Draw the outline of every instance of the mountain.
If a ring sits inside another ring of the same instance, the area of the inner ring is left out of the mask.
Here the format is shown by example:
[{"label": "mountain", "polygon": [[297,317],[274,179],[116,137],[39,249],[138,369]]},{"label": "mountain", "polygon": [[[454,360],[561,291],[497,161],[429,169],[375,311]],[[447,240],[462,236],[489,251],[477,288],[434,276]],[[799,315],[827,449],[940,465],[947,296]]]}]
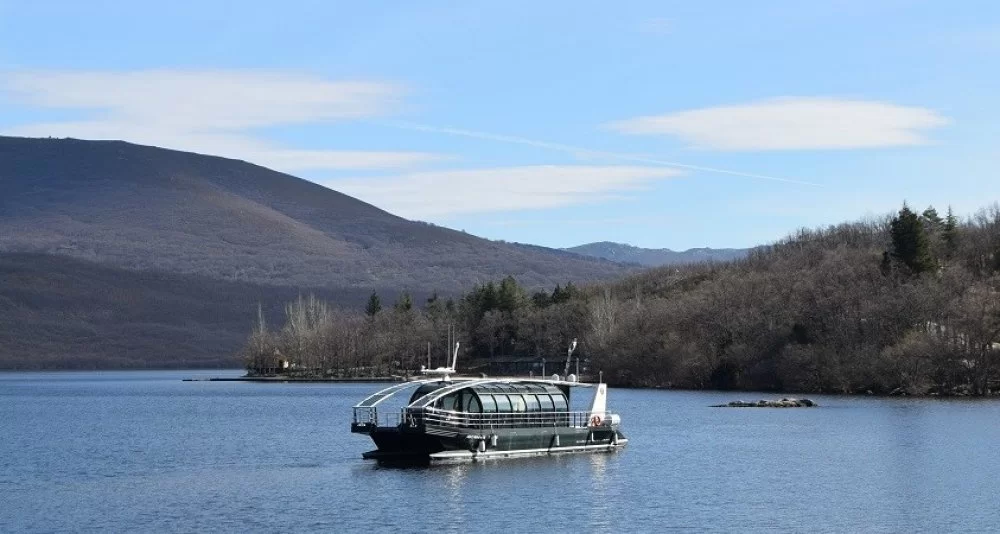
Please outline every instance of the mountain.
[{"label": "mountain", "polygon": [[359,308],[374,288],[388,303],[399,291],[409,291],[418,299],[434,291],[454,295],[476,284],[512,275],[527,287],[551,287],[560,283],[611,279],[634,269],[608,261],[536,246],[496,242],[430,224],[403,219],[351,197],[298,178],[241,161],[113,141],[0,137],[0,367],[123,367],[231,364],[256,316],[258,302],[269,320],[279,319],[284,303],[299,293],[316,293],[338,305]]},{"label": "mountain", "polygon": [[281,324],[284,305],[303,291],[331,301],[361,309],[371,290],[353,289],[298,288],[223,281],[195,275],[121,269],[59,255],[0,253],[0,369],[71,368],[75,369],[165,367],[180,368],[234,366],[240,365],[236,353],[245,341],[251,325],[257,321],[258,305],[268,324]]},{"label": "mountain", "polygon": [[726,261],[745,257],[750,249],[742,249],[726,248],[722,249],[702,248],[694,248],[683,251],[676,251],[669,249],[649,249],[611,242],[595,242],[565,249],[564,250],[585,256],[594,257],[627,264],[635,264],[652,267],[667,265],[676,265],[697,263],[709,261]]},{"label": "mountain", "polygon": [[527,286],[552,286],[559,282],[609,279],[622,273],[622,266],[547,248],[490,241],[454,230],[400,218],[361,201],[313,183],[245,162],[113,141],[91,141],[0,137],[0,252],[26,252],[59,254],[129,269],[153,269],[244,282],[325,287],[397,288],[450,291],[511,274]]}]

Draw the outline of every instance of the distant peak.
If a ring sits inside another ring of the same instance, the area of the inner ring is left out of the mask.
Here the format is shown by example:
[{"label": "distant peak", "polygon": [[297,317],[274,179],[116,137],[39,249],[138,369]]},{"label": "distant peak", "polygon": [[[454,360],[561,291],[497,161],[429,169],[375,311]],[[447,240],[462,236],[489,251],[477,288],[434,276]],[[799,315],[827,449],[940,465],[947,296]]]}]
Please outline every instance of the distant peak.
[{"label": "distant peak", "polygon": [[563,250],[586,256],[602,258],[621,263],[636,264],[646,266],[657,266],[675,264],[685,264],[709,261],[726,261],[741,258],[747,254],[748,249],[716,249],[705,247],[693,248],[680,252],[668,248],[656,249],[643,248],[627,244],[607,241],[601,241],[568,248]]}]

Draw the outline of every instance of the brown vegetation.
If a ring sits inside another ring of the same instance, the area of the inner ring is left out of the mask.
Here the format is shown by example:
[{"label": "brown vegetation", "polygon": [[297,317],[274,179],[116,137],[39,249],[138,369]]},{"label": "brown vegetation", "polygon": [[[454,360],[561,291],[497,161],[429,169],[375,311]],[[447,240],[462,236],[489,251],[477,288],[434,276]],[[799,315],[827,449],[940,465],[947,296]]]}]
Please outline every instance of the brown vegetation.
[{"label": "brown vegetation", "polygon": [[613,384],[633,386],[888,394],[987,394],[1000,388],[1000,368],[1000,208],[993,206],[960,224],[951,216],[943,220],[931,209],[918,216],[905,207],[895,216],[815,230],[803,230],[772,246],[755,249],[745,260],[652,270],[612,283],[529,294],[511,278],[480,286],[452,305],[431,299],[421,310],[396,308],[371,314],[340,313],[308,323],[306,343],[299,339],[298,306],[289,310],[289,321],[283,329],[258,333],[244,353],[251,364],[279,354],[319,372],[359,372],[376,366],[383,373],[417,368],[430,342],[435,353],[442,354],[445,325],[456,324],[465,343],[462,361],[501,356],[547,357],[558,362],[570,338],[581,338],[580,355]]}]

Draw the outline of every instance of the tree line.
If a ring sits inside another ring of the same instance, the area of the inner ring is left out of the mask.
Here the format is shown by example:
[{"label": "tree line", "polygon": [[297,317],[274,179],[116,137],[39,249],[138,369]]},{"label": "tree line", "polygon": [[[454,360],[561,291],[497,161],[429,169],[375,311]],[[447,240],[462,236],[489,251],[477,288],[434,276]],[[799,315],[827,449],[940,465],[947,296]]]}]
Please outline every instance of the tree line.
[{"label": "tree line", "polygon": [[959,394],[985,395],[1000,389],[1000,209],[996,204],[960,221],[949,209],[943,217],[932,207],[920,212],[904,205],[896,214],[818,229],[803,229],[774,244],[754,249],[744,260],[651,269],[615,282],[530,291],[510,277],[481,285],[454,299],[432,296],[418,305],[405,293],[385,308],[373,292],[365,311],[337,310],[309,296],[287,304],[285,325],[270,330],[260,321],[243,352],[250,369],[273,367],[279,358],[306,372],[349,375],[405,373],[425,364],[428,350],[443,362],[448,329],[453,326],[464,345],[460,362],[507,357],[559,359],[571,339],[580,339],[578,352],[591,371],[602,370],[609,384],[627,386],[854,393]]}]

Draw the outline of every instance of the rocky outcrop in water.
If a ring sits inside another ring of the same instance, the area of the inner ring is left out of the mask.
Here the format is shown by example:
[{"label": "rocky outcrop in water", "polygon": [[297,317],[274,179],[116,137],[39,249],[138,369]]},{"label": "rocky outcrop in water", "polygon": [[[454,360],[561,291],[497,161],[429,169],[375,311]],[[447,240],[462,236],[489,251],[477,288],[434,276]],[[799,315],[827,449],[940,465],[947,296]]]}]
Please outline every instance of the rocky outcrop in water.
[{"label": "rocky outcrop in water", "polygon": [[808,399],[783,398],[779,400],[769,400],[747,401],[739,400],[720,405],[715,405],[712,407],[752,407],[775,408],[815,407],[819,405]]}]

